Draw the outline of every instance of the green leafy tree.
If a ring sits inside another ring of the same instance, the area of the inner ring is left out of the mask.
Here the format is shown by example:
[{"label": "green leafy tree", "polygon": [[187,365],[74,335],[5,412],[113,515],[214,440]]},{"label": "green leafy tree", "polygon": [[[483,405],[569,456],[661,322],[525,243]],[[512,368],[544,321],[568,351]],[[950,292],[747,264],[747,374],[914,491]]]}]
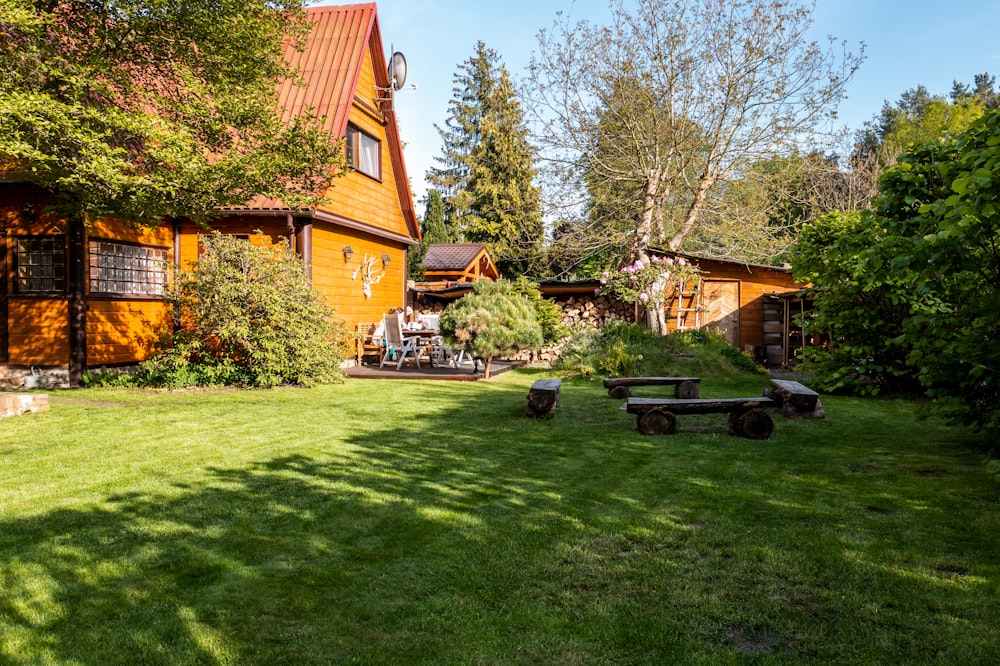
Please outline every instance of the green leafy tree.
[{"label": "green leafy tree", "polygon": [[507,281],[477,281],[473,292],[454,302],[441,313],[440,324],[442,332],[451,344],[461,346],[475,358],[482,358],[485,363],[484,377],[489,378],[493,359],[520,350],[537,350],[544,344],[542,330],[537,320],[534,308],[528,298],[521,294]]},{"label": "green leafy tree", "polygon": [[485,243],[489,247],[501,271],[508,274],[537,273],[541,270],[542,243],[544,236],[540,210],[540,193],[535,184],[534,150],[528,141],[521,108],[508,73],[495,51],[478,42],[475,55],[463,63],[456,75],[454,93],[445,127],[437,127],[443,143],[443,156],[436,159],[442,165],[429,171],[428,180],[441,189],[445,199],[445,217],[449,228],[456,229],[464,241]]},{"label": "green leafy tree", "polygon": [[996,78],[984,73],[975,76],[975,84],[971,86],[954,81],[950,96],[932,95],[923,84],[905,91],[894,104],[885,102],[881,111],[859,131],[853,158],[855,162],[873,158],[883,167],[891,166],[902,153],[917,145],[933,141],[952,142],[987,110],[997,108],[998,96],[994,86]]},{"label": "green leafy tree", "polygon": [[846,213],[833,213],[804,226],[793,249],[792,266],[796,280],[813,284],[815,305],[806,324],[807,330],[825,333],[830,337],[828,345],[807,347],[804,351],[805,366],[814,376],[819,388],[829,391],[845,391],[873,395],[882,391],[913,392],[919,388],[915,372],[906,364],[907,350],[900,340],[904,324],[912,308],[918,306],[920,298],[910,287],[914,278],[906,272],[883,270],[891,265],[899,244],[880,217],[869,211],[854,211]]},{"label": "green leafy tree", "polygon": [[427,193],[425,213],[421,221],[421,244],[408,252],[408,278],[416,280],[423,280],[424,272],[423,262],[426,256],[428,248],[431,244],[436,244],[453,242],[445,223],[443,198],[439,190],[433,189]]},{"label": "green leafy tree", "polygon": [[833,335],[826,359],[835,379],[859,378],[867,368],[901,381],[918,382],[934,397],[930,411],[996,433],[1000,426],[1000,230],[1000,112],[992,111],[974,123],[956,142],[925,144],[901,156],[897,165],[886,171],[881,182],[882,193],[873,212],[857,215],[857,223],[827,229],[828,238],[820,227],[808,231],[792,265],[798,277],[813,281],[817,289],[818,317],[812,326]]},{"label": "green leafy tree", "polygon": [[309,27],[300,0],[221,0],[209,3],[132,0],[86,2],[7,0],[0,7],[0,156],[24,177],[59,195],[59,211],[67,218],[71,292],[71,381],[78,382],[86,360],[86,310],[82,291],[85,261],[82,244],[84,226],[98,217],[113,216],[152,227],[173,216],[204,220],[220,207],[242,205],[258,193],[278,198],[293,206],[317,202],[328,180],[343,164],[341,145],[331,141],[316,118],[303,115],[286,124],[280,119],[276,96],[279,80],[293,75],[283,56],[285,44],[302,36]]},{"label": "green leafy tree", "polygon": [[161,344],[165,349],[143,365],[152,383],[176,384],[240,384],[263,388],[283,384],[309,385],[334,381],[341,377],[342,343],[348,335],[321,293],[313,289],[305,267],[284,242],[269,246],[217,233],[201,237],[203,251],[196,266],[179,274],[165,296],[172,317]]}]

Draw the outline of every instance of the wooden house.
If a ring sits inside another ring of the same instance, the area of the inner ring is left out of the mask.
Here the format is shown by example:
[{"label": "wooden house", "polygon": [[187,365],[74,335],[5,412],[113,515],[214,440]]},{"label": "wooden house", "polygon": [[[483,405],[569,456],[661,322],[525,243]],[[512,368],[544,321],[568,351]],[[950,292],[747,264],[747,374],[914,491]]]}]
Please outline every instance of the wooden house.
[{"label": "wooden house", "polygon": [[[305,88],[286,81],[279,89],[279,101],[286,120],[308,107],[325,116],[332,139],[346,138],[351,169],[347,175],[333,180],[327,194],[330,203],[310,210],[294,210],[277,201],[258,197],[240,209],[227,210],[211,224],[214,229],[264,243],[284,238],[309,266],[313,283],[352,327],[359,322],[379,319],[386,311],[406,305],[406,252],[420,237],[392,104],[386,63],[375,3],[317,7],[306,10],[314,25],[302,52],[290,47],[285,55],[300,71]],[[161,296],[172,266],[181,268],[197,260],[202,227],[186,219],[143,230],[117,220],[92,220],[80,238],[66,231],[65,222],[46,212],[46,206],[56,201],[59,193],[44,191],[18,173],[0,171],[0,358],[0,377],[15,385],[25,372],[45,372],[61,385],[87,368],[133,364],[150,355],[153,330],[166,314]],[[83,275],[84,307],[70,308],[74,276]],[[83,270],[71,270],[74,261],[84,263]]]}]

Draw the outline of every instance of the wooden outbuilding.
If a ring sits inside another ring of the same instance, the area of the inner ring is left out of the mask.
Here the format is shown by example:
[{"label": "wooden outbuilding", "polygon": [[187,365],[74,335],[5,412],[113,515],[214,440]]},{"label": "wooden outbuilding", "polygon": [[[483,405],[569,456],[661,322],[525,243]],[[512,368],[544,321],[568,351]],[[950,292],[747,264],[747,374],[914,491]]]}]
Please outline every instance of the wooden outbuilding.
[{"label": "wooden outbuilding", "polygon": [[[347,139],[350,173],[331,182],[326,204],[312,210],[294,210],[279,201],[258,197],[239,209],[224,210],[211,228],[266,244],[284,238],[308,266],[314,283],[352,328],[359,322],[377,320],[390,309],[405,307],[407,251],[420,237],[391,98],[387,66],[375,3],[307,8],[313,26],[301,52],[290,46],[285,55],[307,83],[304,88],[288,80],[278,90],[283,117],[289,120],[306,108],[325,116],[331,140]],[[112,218],[91,220],[80,238],[66,232],[65,222],[47,211],[48,205],[58,201],[59,193],[42,190],[23,173],[0,170],[0,380],[16,385],[21,373],[42,369],[61,385],[87,368],[133,364],[149,357],[154,329],[167,313],[161,297],[172,267],[184,267],[197,261],[200,235],[208,232],[191,221],[179,220],[146,230]],[[70,317],[68,294],[75,288],[68,268],[72,261],[85,262],[83,291],[86,307],[82,317]]]},{"label": "wooden outbuilding", "polygon": [[424,261],[425,275],[423,279],[427,282],[474,282],[481,279],[496,280],[500,278],[499,272],[486,246],[481,243],[452,243],[448,244],[429,244]]},{"label": "wooden outbuilding", "polygon": [[788,365],[794,361],[794,348],[807,342],[795,325],[793,315],[804,308],[803,303],[792,296],[806,286],[795,282],[789,266],[768,266],[672,253],[666,253],[681,257],[700,268],[702,278],[699,285],[687,285],[672,301],[668,321],[668,330],[704,329],[722,333],[731,344],[750,353],[759,361],[773,367]]}]

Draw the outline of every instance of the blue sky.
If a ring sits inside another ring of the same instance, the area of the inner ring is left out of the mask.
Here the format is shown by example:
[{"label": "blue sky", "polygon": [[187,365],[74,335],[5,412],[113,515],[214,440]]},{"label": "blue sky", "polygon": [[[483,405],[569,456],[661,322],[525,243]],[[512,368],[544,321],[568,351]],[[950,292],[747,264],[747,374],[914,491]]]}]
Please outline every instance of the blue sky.
[{"label": "blue sky", "polygon": [[[419,214],[423,215],[424,175],[441,153],[441,141],[433,125],[445,124],[454,76],[459,64],[471,56],[478,39],[497,52],[513,77],[518,78],[537,46],[537,32],[550,26],[560,9],[576,19],[604,22],[611,13],[605,0],[377,0],[379,19],[386,51],[392,46],[406,55],[409,71],[407,84],[414,83],[418,89],[399,91],[395,101],[402,139],[406,144],[404,154]],[[848,99],[840,106],[840,120],[849,127],[858,128],[880,110],[884,101],[895,102],[904,91],[922,83],[933,94],[948,94],[953,80],[970,83],[976,73],[987,72],[1000,76],[1000,0],[818,0],[814,18],[814,37],[822,41],[828,34],[847,41],[851,50],[856,52],[861,41],[866,44],[866,60],[848,87]],[[348,4],[327,0],[315,4]]]}]

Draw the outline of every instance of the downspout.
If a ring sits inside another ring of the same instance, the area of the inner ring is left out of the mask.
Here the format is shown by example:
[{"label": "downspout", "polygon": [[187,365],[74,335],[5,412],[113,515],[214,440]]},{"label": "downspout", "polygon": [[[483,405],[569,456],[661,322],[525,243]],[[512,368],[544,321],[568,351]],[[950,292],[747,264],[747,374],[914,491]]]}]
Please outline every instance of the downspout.
[{"label": "downspout", "polygon": [[303,221],[296,223],[294,216],[289,213],[288,218],[289,227],[294,230],[295,251],[300,257],[304,265],[307,274],[311,281],[312,275],[313,249],[312,245],[313,225],[311,221]]},{"label": "downspout", "polygon": [[172,220],[173,242],[174,266],[177,272],[179,272],[181,268],[181,219],[173,216]]}]

